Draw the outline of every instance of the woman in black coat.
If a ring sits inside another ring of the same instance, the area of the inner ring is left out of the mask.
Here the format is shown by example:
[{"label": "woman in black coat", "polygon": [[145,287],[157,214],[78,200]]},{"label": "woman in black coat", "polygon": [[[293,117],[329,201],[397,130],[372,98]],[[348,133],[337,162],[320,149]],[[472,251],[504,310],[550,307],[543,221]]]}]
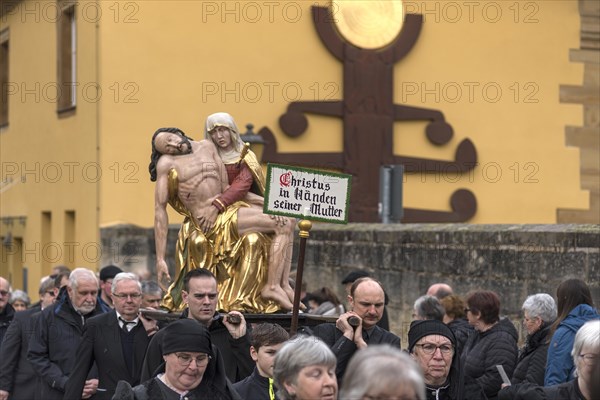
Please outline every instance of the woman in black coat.
[{"label": "woman in black coat", "polygon": [[464,385],[464,398],[471,400],[488,400],[496,399],[501,388],[502,380],[495,365],[502,365],[508,376],[512,376],[517,360],[517,344],[518,334],[510,319],[499,319],[500,302],[496,293],[489,291],[475,291],[467,297],[467,317],[469,324],[473,326],[476,332],[470,336],[466,344],[461,357],[462,368],[461,373],[461,380]]},{"label": "woman in black coat", "polygon": [[598,380],[600,369],[600,320],[592,320],[587,322],[580,328],[575,337],[573,348],[571,353],[573,362],[575,366],[575,374],[576,378],[568,382],[550,386],[540,386],[527,382],[511,386],[514,391],[514,395],[510,398],[516,400],[595,400],[599,399],[600,391]]},{"label": "woman in black coat", "polygon": [[519,356],[518,363],[511,380],[513,384],[525,381],[531,382],[540,385],[544,385],[544,378],[547,353],[550,337],[548,337],[550,327],[556,318],[557,314],[557,310],[555,300],[548,294],[544,293],[540,293],[528,297],[524,303],[522,308],[524,316],[523,325],[528,334],[525,345]]},{"label": "woman in black coat", "polygon": [[[527,382],[542,386],[544,385],[544,379],[547,354],[550,339],[549,335],[550,327],[556,318],[557,314],[557,309],[555,301],[549,294],[543,293],[539,293],[528,297],[523,304],[522,308],[524,317],[523,322],[523,326],[528,334],[525,345],[521,350],[516,368],[511,379],[512,385]],[[499,391],[498,398],[501,400],[508,400],[514,398],[516,386],[508,386]]]}]

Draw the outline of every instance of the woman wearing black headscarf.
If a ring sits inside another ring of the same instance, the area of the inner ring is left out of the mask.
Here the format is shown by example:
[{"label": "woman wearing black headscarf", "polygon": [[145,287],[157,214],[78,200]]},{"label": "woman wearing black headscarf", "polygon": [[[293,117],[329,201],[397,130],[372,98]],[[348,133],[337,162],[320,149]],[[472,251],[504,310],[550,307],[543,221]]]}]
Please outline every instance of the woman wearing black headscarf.
[{"label": "woman wearing black headscarf", "polygon": [[158,374],[153,378],[133,388],[126,381],[120,381],[112,400],[178,400],[184,397],[190,400],[240,400],[239,396],[232,387],[225,374],[224,367],[217,348],[212,345],[209,333],[203,325],[193,319],[180,319],[166,326],[162,349],[164,363]]}]

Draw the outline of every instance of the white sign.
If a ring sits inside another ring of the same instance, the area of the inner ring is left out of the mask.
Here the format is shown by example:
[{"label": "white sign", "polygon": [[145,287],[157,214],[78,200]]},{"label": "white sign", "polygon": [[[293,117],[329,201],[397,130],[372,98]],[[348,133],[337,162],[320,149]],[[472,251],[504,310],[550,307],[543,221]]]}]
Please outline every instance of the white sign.
[{"label": "white sign", "polygon": [[304,219],[346,224],[348,220],[348,206],[351,183],[351,175],[322,171],[311,169],[275,164],[268,164],[267,171],[267,187],[265,193],[264,212],[268,214],[284,215]]}]

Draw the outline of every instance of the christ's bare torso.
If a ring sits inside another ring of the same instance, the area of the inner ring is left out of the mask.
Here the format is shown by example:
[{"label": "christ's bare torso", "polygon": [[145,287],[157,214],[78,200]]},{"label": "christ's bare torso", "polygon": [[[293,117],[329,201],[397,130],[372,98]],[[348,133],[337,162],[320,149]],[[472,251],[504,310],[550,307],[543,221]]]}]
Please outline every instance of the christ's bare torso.
[{"label": "christ's bare torso", "polygon": [[168,173],[169,170],[175,169],[178,175],[178,193],[180,200],[189,211],[194,214],[199,210],[210,206],[215,197],[221,194],[223,187],[221,174],[224,172],[224,166],[215,149],[214,145],[206,140],[199,142],[192,142],[192,153],[184,155],[171,156],[169,155],[163,155],[159,161],[158,166],[160,173]]}]

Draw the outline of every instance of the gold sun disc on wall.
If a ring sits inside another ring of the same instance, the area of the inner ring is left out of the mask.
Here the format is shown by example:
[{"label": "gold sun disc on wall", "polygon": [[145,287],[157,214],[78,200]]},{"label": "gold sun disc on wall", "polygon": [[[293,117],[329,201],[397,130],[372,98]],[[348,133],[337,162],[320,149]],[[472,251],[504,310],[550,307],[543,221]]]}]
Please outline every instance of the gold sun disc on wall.
[{"label": "gold sun disc on wall", "polygon": [[383,47],[391,43],[399,35],[403,22],[403,9],[401,0],[366,1],[362,0],[332,0],[332,12],[335,23],[340,34],[349,42],[358,47],[368,49],[375,49]]}]

